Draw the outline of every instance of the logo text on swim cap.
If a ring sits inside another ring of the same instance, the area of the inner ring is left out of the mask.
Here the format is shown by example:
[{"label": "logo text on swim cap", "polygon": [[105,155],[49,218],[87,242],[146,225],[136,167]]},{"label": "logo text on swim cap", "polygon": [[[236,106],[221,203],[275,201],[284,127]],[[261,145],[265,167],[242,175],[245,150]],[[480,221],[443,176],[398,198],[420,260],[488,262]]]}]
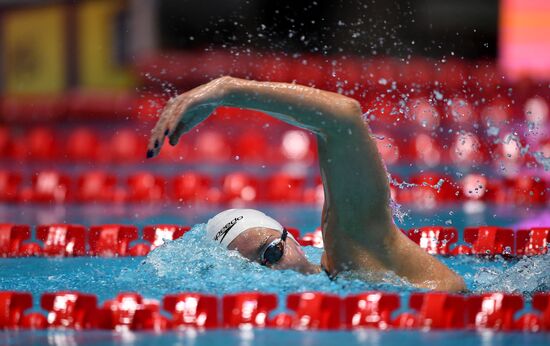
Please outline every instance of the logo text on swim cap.
[{"label": "logo text on swim cap", "polygon": [[[220,242],[221,243],[229,231],[239,220],[243,219],[243,216],[238,216],[240,217],[237,217],[230,222],[228,223],[215,235],[214,240],[216,240],[217,242],[218,238]],[[220,238],[221,236],[221,239],[219,239]]]}]

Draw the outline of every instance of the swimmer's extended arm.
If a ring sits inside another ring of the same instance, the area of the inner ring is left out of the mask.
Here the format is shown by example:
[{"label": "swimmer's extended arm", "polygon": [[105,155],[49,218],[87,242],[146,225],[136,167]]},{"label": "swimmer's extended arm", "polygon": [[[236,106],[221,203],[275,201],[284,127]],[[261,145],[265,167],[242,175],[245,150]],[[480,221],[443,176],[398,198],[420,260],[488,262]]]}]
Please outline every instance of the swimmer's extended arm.
[{"label": "swimmer's extended arm", "polygon": [[[389,199],[389,194],[386,173],[373,140],[368,134],[368,127],[364,124],[359,104],[356,100],[339,94],[294,84],[250,81],[228,77],[223,77],[201,86],[170,100],[153,131],[149,143],[149,156],[157,155],[167,135],[171,144],[175,145],[183,133],[187,132],[208,117],[217,106],[232,106],[262,111],[291,124],[307,129],[318,135],[320,143],[332,142],[330,150],[333,154],[320,162],[324,165],[334,166],[346,173],[338,183],[339,191],[327,191],[347,196],[343,204],[355,205],[354,200],[364,201],[366,194],[374,209],[386,209]],[[343,160],[343,157],[354,158],[352,162]],[[344,186],[348,190],[339,192]],[[325,155],[326,147],[320,155]],[[347,211],[351,208],[341,207]],[[358,181],[349,181],[350,178]],[[323,181],[330,184],[332,181]],[[361,214],[366,214],[364,209]]]},{"label": "swimmer's extended arm", "polygon": [[291,124],[307,129],[317,134],[320,166],[325,193],[322,225],[325,247],[324,265],[333,274],[349,269],[369,272],[382,275],[389,270],[418,286],[446,290],[459,290],[464,288],[462,280],[435,258],[427,254],[399,231],[393,222],[390,206],[389,186],[386,171],[368,127],[362,119],[362,113],[358,102],[343,95],[294,84],[250,81],[228,77],[223,77],[196,88],[170,100],[153,130],[148,149],[148,158],[158,154],[166,136],[172,145],[176,145],[180,136],[207,118],[217,106],[231,106],[262,111]]},{"label": "swimmer's extended arm", "polygon": [[[393,223],[389,206],[389,190],[386,172],[368,128],[363,121],[359,103],[354,99],[338,94],[295,84],[250,81],[227,77],[223,77],[185,93],[171,100],[162,114],[151,135],[148,155],[157,155],[166,135],[172,145],[176,144],[180,136],[204,120],[218,106],[231,106],[259,110],[291,124],[307,129],[317,134],[320,158],[321,172],[325,189],[326,206],[325,213],[329,220],[335,220],[342,232],[352,235],[359,231],[363,239],[367,232],[376,242]],[[381,227],[375,231],[371,229],[377,225]],[[330,218],[334,214],[338,216]],[[367,222],[369,227],[365,228]]]}]

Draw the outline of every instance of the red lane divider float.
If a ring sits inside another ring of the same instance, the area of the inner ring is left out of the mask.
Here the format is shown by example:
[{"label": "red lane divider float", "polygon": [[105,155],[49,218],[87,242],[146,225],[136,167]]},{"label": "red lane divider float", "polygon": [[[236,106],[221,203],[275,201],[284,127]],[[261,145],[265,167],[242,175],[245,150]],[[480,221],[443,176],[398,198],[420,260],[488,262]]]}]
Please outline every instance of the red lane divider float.
[{"label": "red lane divider float", "polygon": [[43,242],[42,253],[46,256],[59,256],[63,257],[74,256],[82,256],[86,254],[86,234],[87,230],[84,226],[76,225],[61,225],[41,225],[36,228],[36,238]]},{"label": "red lane divider float", "polygon": [[184,328],[188,327],[205,329],[216,328],[219,326],[218,319],[218,299],[216,296],[192,293],[182,293],[178,294],[165,296],[163,300],[163,308],[171,314],[171,319],[172,325],[176,328]]},{"label": "red lane divider float", "polygon": [[[0,224],[0,257],[51,256],[56,257],[89,256],[111,257],[144,256],[167,241],[178,239],[190,230],[190,226],[170,225],[164,224],[144,226],[142,232],[135,225],[98,225],[87,228],[81,225],[60,224],[36,226],[34,239],[39,241],[30,241],[32,234],[30,225]],[[459,233],[454,227],[426,226],[403,231],[406,236],[430,254],[443,256],[472,255],[490,257],[498,255],[506,258],[547,254],[550,243],[550,227],[514,230],[506,228],[492,226],[466,227],[463,233],[463,239],[459,238]],[[298,228],[288,227],[287,229],[302,246],[323,247],[323,236],[320,228],[308,233],[302,233]]]},{"label": "red lane divider float", "polygon": [[24,311],[32,307],[33,306],[33,302],[31,294],[22,292],[0,291],[0,327],[7,329],[16,328],[22,325],[22,321],[24,316]]},{"label": "red lane divider float", "polygon": [[512,229],[503,228],[488,226],[485,227],[465,228],[463,237],[466,242],[472,244],[471,249],[471,254],[482,255],[493,255],[497,254],[502,255],[513,255],[515,252],[515,235]]},{"label": "red lane divider float", "polygon": [[429,253],[431,254],[448,255],[452,254],[450,246],[458,241],[458,233],[456,229],[451,227],[440,227],[436,226],[432,227],[428,226],[409,230],[406,235],[412,240],[419,245]]},{"label": "red lane divider float", "polygon": [[124,197],[124,191],[117,187],[117,176],[101,171],[91,171],[80,175],[77,179],[75,202],[80,203],[89,203],[98,202],[103,203],[110,202],[123,201]]},{"label": "red lane divider float", "polygon": [[307,330],[347,330],[367,328],[377,329],[465,330],[519,331],[528,332],[550,332],[550,292],[540,292],[535,294],[529,307],[525,307],[524,298],[520,295],[494,292],[478,295],[460,295],[435,292],[411,294],[405,312],[397,313],[401,306],[402,299],[397,293],[377,292],[366,292],[345,297],[319,292],[292,293],[287,295],[285,312],[274,314],[278,307],[277,295],[269,293],[249,292],[224,295],[221,299],[212,295],[193,293],[182,293],[167,295],[160,301],[153,299],[145,299],[140,294],[131,292],[121,293],[99,306],[95,295],[72,291],[62,291],[42,294],[39,305],[45,313],[38,311],[26,312],[34,307],[31,294],[26,292],[0,291],[0,329],[35,329],[58,328],[68,329],[147,330],[161,331],[174,329],[253,328],[269,328]]},{"label": "red lane divider float", "polygon": [[516,233],[516,254],[519,256],[524,255],[528,256],[534,254],[544,254],[548,252],[548,244],[550,244],[550,228],[533,228],[529,230],[525,229],[519,230]]},{"label": "red lane divider float", "polygon": [[22,247],[22,243],[29,238],[31,234],[30,230],[30,226],[24,225],[0,224],[0,256],[5,257],[15,257],[20,255],[24,253]]},{"label": "red lane divider float", "polygon": [[[287,309],[294,311],[294,315],[290,315],[290,327],[301,330],[316,329],[338,329],[341,324],[341,319],[342,303],[340,298],[335,295],[313,292],[297,293],[287,295]],[[277,327],[287,327],[286,325]]]},{"label": "red lane divider float", "polygon": [[400,307],[400,299],[399,294],[378,292],[368,292],[349,296],[344,299],[345,313],[344,325],[348,328],[372,328],[384,330],[389,328],[394,324],[392,321],[392,313]]},{"label": "red lane divider float", "polygon": [[96,319],[96,326],[102,329],[123,330],[163,330],[171,328],[171,321],[162,315],[160,304],[157,300],[151,299],[143,299],[138,293],[119,293],[115,299],[106,301],[98,311],[99,318]]},{"label": "red lane divider float", "polygon": [[254,292],[252,293],[243,293],[226,295],[222,298],[223,326],[226,328],[238,328],[248,327],[261,328],[270,325],[268,319],[270,312],[277,308],[277,297],[275,294]]},{"label": "red lane divider float", "polygon": [[89,240],[90,254],[93,256],[112,257],[117,256],[126,256],[130,254],[130,243],[133,241],[138,239],[138,228],[134,226],[118,225],[103,225],[99,226],[94,226],[90,227]]},{"label": "red lane divider float", "polygon": [[522,296],[516,295],[497,293],[487,294],[471,297],[466,302],[466,318],[468,325],[477,327],[483,329],[499,329],[505,331],[515,330],[518,326],[514,319],[514,315],[523,308],[524,302]]},{"label": "red lane divider float", "polygon": [[49,327],[57,328],[86,329],[96,327],[95,323],[97,304],[97,299],[95,295],[66,291],[52,293],[46,293],[41,296],[40,305],[47,313],[47,322]]},{"label": "red lane divider float", "polygon": [[409,299],[409,307],[415,311],[411,313],[407,312],[399,315],[394,322],[394,326],[398,326],[407,329],[414,329],[418,328],[425,329],[461,329],[465,327],[464,314],[464,297],[458,295],[454,295],[442,293],[432,293],[428,294],[416,293],[412,293]]},{"label": "red lane divider float", "polygon": [[143,232],[143,239],[150,243],[151,243],[150,250],[152,250],[164,244],[163,242],[177,239],[184,235],[188,231],[192,228],[188,226],[168,225],[164,224],[162,225],[148,226],[144,227]]}]

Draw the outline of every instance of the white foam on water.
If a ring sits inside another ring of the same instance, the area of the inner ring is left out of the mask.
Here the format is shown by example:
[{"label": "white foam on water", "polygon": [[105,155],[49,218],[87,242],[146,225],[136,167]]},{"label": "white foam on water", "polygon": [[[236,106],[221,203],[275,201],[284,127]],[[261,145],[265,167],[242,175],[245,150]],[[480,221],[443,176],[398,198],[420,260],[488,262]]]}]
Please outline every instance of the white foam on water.
[{"label": "white foam on water", "polygon": [[[377,283],[364,282],[365,276],[357,273],[342,273],[333,281],[324,273],[306,275],[290,270],[273,270],[247,260],[234,251],[228,251],[203,237],[204,224],[199,224],[179,239],[165,244],[150,253],[137,268],[124,270],[120,276],[115,278],[119,287],[130,282],[133,289],[148,296],[158,296],[171,293],[184,292],[199,292],[219,295],[236,292],[251,291],[269,292],[284,295],[294,292],[307,291],[319,291],[342,295],[374,290],[402,293],[419,290],[391,273]],[[480,258],[472,256],[462,256],[441,258],[449,267],[464,277],[468,288],[477,293],[498,291],[523,294],[529,298],[534,292],[550,290],[550,254],[517,260]],[[303,248],[309,260],[318,264],[323,250],[309,246]]]},{"label": "white foam on water", "polygon": [[525,257],[510,266],[492,267],[481,267],[477,273],[473,276],[473,283],[476,292],[500,292],[517,293],[529,296],[535,292],[546,291],[550,290],[550,254],[539,256]]},{"label": "white foam on water", "polygon": [[[245,259],[235,251],[229,251],[203,237],[204,223],[196,226],[179,239],[169,242],[154,250],[142,261],[138,268],[125,271],[117,280],[131,281],[137,291],[146,292],[151,296],[177,292],[200,292],[214,294],[223,294],[246,291],[257,291],[281,294],[304,291],[324,291],[342,295],[369,290],[399,291],[416,290],[393,275],[389,275],[379,283],[367,283],[354,274],[343,273],[333,281],[324,273],[306,275],[290,270],[273,270]],[[309,260],[314,263],[320,263],[322,249],[307,246],[303,248]]]}]

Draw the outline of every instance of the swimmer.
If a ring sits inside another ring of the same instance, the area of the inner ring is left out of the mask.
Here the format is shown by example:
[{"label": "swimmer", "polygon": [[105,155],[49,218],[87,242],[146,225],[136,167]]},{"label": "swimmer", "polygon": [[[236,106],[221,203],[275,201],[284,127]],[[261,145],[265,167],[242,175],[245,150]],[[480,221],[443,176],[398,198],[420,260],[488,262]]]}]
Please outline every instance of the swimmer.
[{"label": "swimmer", "polygon": [[394,223],[390,203],[390,193],[387,173],[368,126],[363,119],[359,103],[354,99],[335,93],[295,84],[251,81],[229,77],[221,77],[173,98],[168,102],[151,134],[147,154],[148,159],[158,155],[167,136],[172,147],[178,144],[179,138],[204,120],[219,106],[229,106],[261,111],[290,124],[313,132],[317,138],[320,169],[325,195],[321,221],[324,249],[320,265],[309,262],[300,246],[278,222],[258,211],[247,209],[231,209],[218,214],[208,222],[206,236],[230,250],[236,250],[246,258],[274,269],[291,269],[307,274],[324,271],[332,278],[343,272],[353,272],[368,281],[381,281],[390,271],[419,288],[453,292],[465,291],[464,280],[434,257],[428,254],[402,233]]}]

